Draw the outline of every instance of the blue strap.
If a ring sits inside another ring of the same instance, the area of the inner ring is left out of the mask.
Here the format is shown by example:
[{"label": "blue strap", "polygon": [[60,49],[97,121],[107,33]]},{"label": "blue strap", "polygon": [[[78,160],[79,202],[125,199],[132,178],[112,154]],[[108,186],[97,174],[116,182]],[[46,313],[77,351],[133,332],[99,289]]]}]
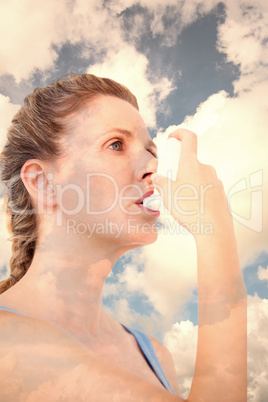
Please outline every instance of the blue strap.
[{"label": "blue strap", "polygon": [[174,393],[174,392],[171,387],[169,382],[167,379],[163,369],[152,344],[150,340],[147,335],[137,330],[130,329],[125,326],[122,324],[124,328],[134,336],[147,361],[152,369],[155,373],[165,388],[172,393]]},{"label": "blue strap", "polygon": [[8,307],[0,306],[0,309],[6,311],[7,311],[21,315],[27,316],[26,315],[26,314],[20,312],[14,309]]}]

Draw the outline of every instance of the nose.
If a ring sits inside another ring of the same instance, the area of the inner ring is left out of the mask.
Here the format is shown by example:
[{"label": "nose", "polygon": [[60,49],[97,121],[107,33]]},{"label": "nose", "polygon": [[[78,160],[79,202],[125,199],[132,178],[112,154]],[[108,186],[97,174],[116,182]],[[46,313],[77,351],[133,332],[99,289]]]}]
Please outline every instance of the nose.
[{"label": "nose", "polygon": [[138,168],[137,168],[135,176],[137,181],[141,182],[145,180],[146,181],[150,181],[151,175],[157,171],[158,161],[154,156],[146,155],[143,160],[142,163],[140,163]]}]

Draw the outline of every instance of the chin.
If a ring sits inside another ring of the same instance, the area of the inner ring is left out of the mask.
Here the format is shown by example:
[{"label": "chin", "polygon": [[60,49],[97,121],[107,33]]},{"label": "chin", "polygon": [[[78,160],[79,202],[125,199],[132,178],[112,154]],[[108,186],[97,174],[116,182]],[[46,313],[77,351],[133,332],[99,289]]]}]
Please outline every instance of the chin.
[{"label": "chin", "polygon": [[128,235],[128,241],[127,239],[128,246],[130,246],[132,248],[136,248],[152,244],[158,239],[158,233],[156,228],[150,232],[146,233],[142,233],[136,234],[138,233],[132,233]]},{"label": "chin", "polygon": [[138,220],[135,218],[131,217],[120,222],[111,220],[114,224],[113,226],[116,230],[113,232],[109,232],[106,238],[113,242],[118,246],[128,249],[136,248],[151,244],[155,242],[158,238],[158,234],[157,219]]}]

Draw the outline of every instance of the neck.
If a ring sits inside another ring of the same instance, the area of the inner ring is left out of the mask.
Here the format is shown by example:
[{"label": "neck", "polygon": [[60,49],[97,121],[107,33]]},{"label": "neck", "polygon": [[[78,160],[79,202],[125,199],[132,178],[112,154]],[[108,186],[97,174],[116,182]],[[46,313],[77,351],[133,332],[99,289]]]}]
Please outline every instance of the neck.
[{"label": "neck", "polygon": [[115,323],[103,309],[102,300],[102,292],[104,283],[114,264],[121,255],[127,251],[125,247],[117,248],[111,241],[91,238],[90,242],[85,238],[64,235],[58,230],[52,230],[48,236],[42,236],[37,246],[32,263],[24,277],[13,287],[1,296],[1,304],[17,309],[26,314],[39,319],[48,321],[70,333],[81,341],[86,342],[88,337],[99,337],[100,333],[107,334]]}]

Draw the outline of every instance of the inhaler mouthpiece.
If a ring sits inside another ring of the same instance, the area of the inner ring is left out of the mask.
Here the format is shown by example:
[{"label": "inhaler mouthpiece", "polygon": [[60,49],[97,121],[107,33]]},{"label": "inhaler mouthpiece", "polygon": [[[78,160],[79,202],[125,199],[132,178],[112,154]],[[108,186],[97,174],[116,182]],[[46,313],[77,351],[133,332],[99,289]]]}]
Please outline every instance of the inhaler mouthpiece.
[{"label": "inhaler mouthpiece", "polygon": [[146,198],[143,201],[143,205],[147,208],[156,211],[161,209],[162,205],[162,201],[160,195],[157,195],[155,194],[151,196]]}]

